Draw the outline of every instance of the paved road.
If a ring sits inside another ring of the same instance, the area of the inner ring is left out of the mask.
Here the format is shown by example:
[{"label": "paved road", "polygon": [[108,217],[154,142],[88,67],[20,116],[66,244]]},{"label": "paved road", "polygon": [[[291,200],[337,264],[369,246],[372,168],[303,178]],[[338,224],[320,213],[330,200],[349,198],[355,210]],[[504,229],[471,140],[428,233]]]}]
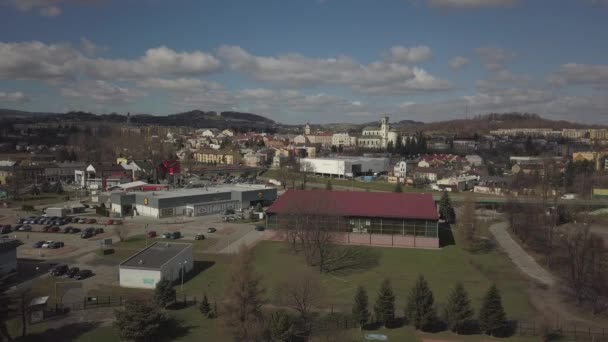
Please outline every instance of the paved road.
[{"label": "paved road", "polygon": [[527,253],[509,234],[507,229],[508,227],[508,222],[500,222],[492,225],[489,229],[494,236],[497,242],[505,251],[518,268],[530,277],[546,285],[551,286],[555,285],[555,277],[539,265],[534,258]]}]

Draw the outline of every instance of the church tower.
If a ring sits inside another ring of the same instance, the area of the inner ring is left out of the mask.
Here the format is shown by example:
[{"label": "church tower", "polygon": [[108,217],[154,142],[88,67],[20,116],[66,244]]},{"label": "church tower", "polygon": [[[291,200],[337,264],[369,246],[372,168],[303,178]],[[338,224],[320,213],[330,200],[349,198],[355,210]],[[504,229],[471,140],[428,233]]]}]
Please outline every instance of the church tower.
[{"label": "church tower", "polygon": [[310,135],[311,133],[311,128],[309,123],[306,123],[304,131],[305,136],[306,135]]},{"label": "church tower", "polygon": [[386,148],[388,144],[389,133],[390,129],[389,122],[389,118],[390,117],[386,116],[382,118],[381,123],[381,127],[380,131],[382,140],[382,145],[385,149]]}]

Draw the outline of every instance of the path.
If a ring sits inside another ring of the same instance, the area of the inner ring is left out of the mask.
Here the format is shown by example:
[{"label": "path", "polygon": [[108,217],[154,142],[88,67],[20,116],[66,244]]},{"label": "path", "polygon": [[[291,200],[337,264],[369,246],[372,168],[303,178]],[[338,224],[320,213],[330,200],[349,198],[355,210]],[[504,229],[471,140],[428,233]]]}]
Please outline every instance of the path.
[{"label": "path", "polygon": [[218,252],[218,253],[223,254],[233,254],[237,253],[240,246],[242,245],[251,246],[258,242],[258,241],[262,239],[264,232],[260,231],[252,230],[239,238]]},{"label": "path", "polygon": [[530,277],[547,286],[553,286],[555,283],[555,277],[539,265],[534,258],[527,253],[510,235],[507,230],[508,226],[508,222],[500,222],[492,225],[489,229],[498,243],[518,268]]}]

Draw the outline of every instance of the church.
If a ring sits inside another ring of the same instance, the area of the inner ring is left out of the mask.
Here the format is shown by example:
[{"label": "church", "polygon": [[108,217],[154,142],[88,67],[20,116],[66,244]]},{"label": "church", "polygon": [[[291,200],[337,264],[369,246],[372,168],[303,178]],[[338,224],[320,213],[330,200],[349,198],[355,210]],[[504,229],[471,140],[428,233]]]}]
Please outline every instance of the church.
[{"label": "church", "polygon": [[382,118],[380,126],[368,126],[363,129],[362,134],[358,139],[358,146],[363,148],[380,149],[386,149],[390,141],[394,147],[399,136],[396,130],[390,128],[389,122],[389,118],[390,117],[386,116]]}]

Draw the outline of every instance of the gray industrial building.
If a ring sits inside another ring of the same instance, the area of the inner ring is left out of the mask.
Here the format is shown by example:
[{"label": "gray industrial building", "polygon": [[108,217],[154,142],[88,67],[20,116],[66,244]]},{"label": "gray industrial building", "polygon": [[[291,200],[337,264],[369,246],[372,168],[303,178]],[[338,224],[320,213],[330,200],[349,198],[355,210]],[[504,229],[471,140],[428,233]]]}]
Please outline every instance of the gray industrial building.
[{"label": "gray industrial building", "polygon": [[248,208],[257,204],[268,205],[274,202],[277,197],[277,189],[260,185],[236,185],[232,186],[221,186],[198,189],[184,189],[172,191],[137,192],[122,192],[112,193],[110,197],[112,215],[120,217],[138,215],[160,218],[174,216],[199,216],[224,212],[228,209]]},{"label": "gray industrial building", "polygon": [[17,247],[22,244],[19,240],[11,239],[0,239],[0,276],[4,275],[8,273],[13,272],[17,270],[17,255],[16,251]]}]

